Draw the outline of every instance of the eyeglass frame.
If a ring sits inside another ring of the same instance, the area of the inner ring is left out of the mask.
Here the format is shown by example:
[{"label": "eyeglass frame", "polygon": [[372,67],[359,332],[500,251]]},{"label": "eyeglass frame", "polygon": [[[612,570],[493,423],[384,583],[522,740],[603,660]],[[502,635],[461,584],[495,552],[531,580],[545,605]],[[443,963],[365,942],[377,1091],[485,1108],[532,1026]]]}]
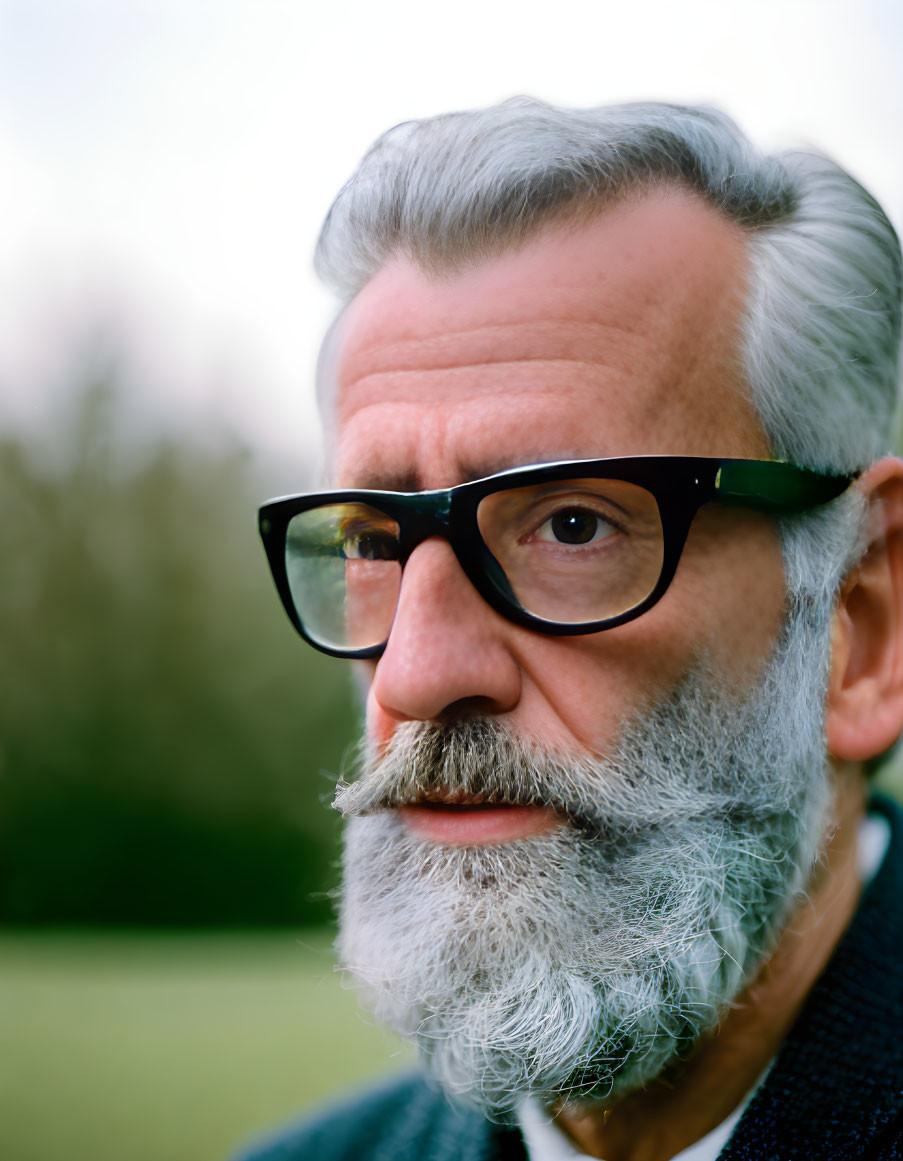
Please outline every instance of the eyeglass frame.
[{"label": "eyeglass frame", "polygon": [[[393,519],[399,526],[399,563],[402,570],[416,547],[435,535],[447,540],[470,583],[495,611],[513,623],[550,636],[585,635],[617,627],[641,616],[661,599],[674,578],[693,521],[702,505],[714,502],[779,516],[795,514],[831,501],[844,492],[856,478],[856,474],[824,474],[783,461],[746,459],[652,455],[584,460],[571,460],[521,466],[447,488],[413,492],[349,489],[291,495],[270,500],[259,508],[258,526],[275,585],[292,626],[311,646],[328,655],[346,659],[378,659],[389,642],[356,650],[332,647],[312,638],[299,617],[288,580],[285,549],[289,522],[305,511],[334,504],[362,503]],[[656,500],[662,527],[662,564],[658,581],[647,597],[627,611],[596,622],[555,623],[531,614],[518,603],[501,568],[480,534],[477,513],[480,503],[492,493],[565,479],[611,479],[645,488]]]}]

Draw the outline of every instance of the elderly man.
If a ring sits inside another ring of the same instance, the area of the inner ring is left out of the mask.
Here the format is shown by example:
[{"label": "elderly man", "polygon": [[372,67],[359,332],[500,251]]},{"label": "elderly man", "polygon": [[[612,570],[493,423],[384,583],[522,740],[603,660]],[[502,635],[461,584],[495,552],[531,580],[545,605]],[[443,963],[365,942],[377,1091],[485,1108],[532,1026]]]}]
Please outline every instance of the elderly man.
[{"label": "elderly man", "polygon": [[727,119],[713,110],[645,105],[575,112],[520,102],[398,127],[376,143],[331,209],[318,249],[318,269],[344,302],[320,364],[333,491],[273,501],[261,510],[261,529],[278,588],[294,626],[318,649],[355,661],[366,680],[366,742],[357,779],[340,787],[335,804],[348,818],[339,954],[379,1017],[418,1045],[426,1077],[396,1081],[265,1145],[254,1157],[277,1159],[603,1158],[607,1161],[903,1157],[903,838],[892,806],[866,802],[863,763],[889,748],[903,727],[903,464],[889,457],[899,364],[901,265],[896,234],[873,199],[833,162],[810,154],[762,157]]}]

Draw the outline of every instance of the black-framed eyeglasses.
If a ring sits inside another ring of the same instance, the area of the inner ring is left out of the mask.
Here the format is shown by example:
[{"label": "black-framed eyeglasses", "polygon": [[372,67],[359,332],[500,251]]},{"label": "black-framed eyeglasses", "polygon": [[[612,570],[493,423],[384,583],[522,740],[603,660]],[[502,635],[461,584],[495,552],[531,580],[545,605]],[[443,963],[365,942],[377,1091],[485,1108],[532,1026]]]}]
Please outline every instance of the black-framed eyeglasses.
[{"label": "black-framed eyeglasses", "polygon": [[329,655],[350,658],[377,658],[386,646],[395,614],[404,566],[416,546],[436,535],[448,541],[469,581],[492,607],[510,621],[551,636],[587,634],[618,626],[643,614],[661,598],[673,578],[694,517],[703,504],[715,502],[783,516],[823,504],[842,494],[855,477],[822,474],[779,461],[662,456],[567,461],[516,468],[448,489],[411,493],[365,490],[341,490],[278,498],[260,507],[259,527],[275,583],[291,623],[308,642]]}]

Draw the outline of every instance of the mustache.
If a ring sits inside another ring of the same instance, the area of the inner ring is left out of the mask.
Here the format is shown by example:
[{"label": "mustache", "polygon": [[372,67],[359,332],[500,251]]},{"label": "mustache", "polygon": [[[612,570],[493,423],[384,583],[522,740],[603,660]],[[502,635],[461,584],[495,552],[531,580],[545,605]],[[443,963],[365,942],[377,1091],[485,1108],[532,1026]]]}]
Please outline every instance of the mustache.
[{"label": "mustache", "polygon": [[354,781],[340,780],[332,806],[347,817],[362,817],[406,805],[429,801],[551,807],[578,825],[586,825],[599,807],[572,760],[569,764],[525,742],[492,719],[474,718],[446,724],[409,722],[399,726],[385,752],[376,753],[363,742],[358,759],[359,771]]},{"label": "mustache", "polygon": [[[790,724],[808,708],[788,696],[773,697],[780,664],[771,662],[754,690],[741,697],[727,689],[702,665],[685,676],[666,698],[643,707],[624,722],[606,757],[585,753],[561,753],[518,735],[495,718],[475,717],[444,723],[409,721],[399,726],[382,752],[363,740],[355,763],[357,777],[339,782],[332,806],[348,818],[360,817],[428,801],[552,807],[586,836],[610,838],[685,824],[689,818],[705,816],[715,824],[765,818],[798,809],[808,768],[825,763],[822,740],[816,753],[807,739],[790,730]],[[794,767],[798,776],[775,780],[761,772]]]},{"label": "mustache", "polygon": [[551,807],[588,841],[626,842],[646,831],[665,829],[694,815],[723,814],[736,806],[735,796],[689,789],[680,767],[666,762],[653,772],[641,754],[619,751],[607,758],[559,754],[516,735],[494,719],[477,717],[447,724],[406,722],[397,729],[389,746],[379,754],[363,740],[359,754],[359,772],[355,781],[340,781],[332,806],[348,818],[365,817],[402,806],[432,801]]}]

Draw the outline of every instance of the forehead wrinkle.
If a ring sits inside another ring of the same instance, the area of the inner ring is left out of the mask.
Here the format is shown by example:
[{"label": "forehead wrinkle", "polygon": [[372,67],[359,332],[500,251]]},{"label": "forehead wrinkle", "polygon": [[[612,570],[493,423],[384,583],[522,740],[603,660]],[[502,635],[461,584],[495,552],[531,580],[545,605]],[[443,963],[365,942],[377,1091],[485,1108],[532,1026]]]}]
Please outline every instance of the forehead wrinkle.
[{"label": "forehead wrinkle", "polygon": [[[358,409],[342,434],[337,477],[343,485],[381,490],[420,491],[438,487],[449,487],[525,464],[584,457],[572,453],[552,454],[545,443],[501,440],[507,449],[501,449],[499,431],[495,424],[485,429],[486,435],[475,442],[473,436],[479,433],[479,426],[450,414],[440,400],[430,403],[418,400],[386,403],[382,400]],[[408,432],[408,438],[401,444],[386,445],[371,438],[372,429],[390,425],[395,432]],[[416,418],[416,426],[406,429],[405,419],[410,414]],[[474,392],[474,397],[482,396],[485,392]]]},{"label": "forehead wrinkle", "polygon": [[741,299],[743,250],[719,235],[713,257],[708,213],[702,223],[682,217],[642,222],[643,232],[613,246],[603,221],[577,240],[527,252],[456,277],[439,287],[405,265],[376,275],[348,308],[337,385],[338,450],[346,473],[423,487],[446,487],[505,467],[562,459],[631,454],[747,454],[759,422],[748,401],[736,359],[737,312]]},{"label": "forehead wrinkle", "polygon": [[[480,379],[471,392],[459,393],[458,398],[465,399],[499,393],[514,394],[510,379],[495,373],[512,368],[529,368],[582,369],[588,377],[583,383],[583,390],[592,388],[592,378],[606,369],[594,360],[568,358],[539,358],[519,357],[515,359],[482,360],[478,362],[449,365],[425,366],[401,370],[396,368],[372,372],[341,384],[339,412],[347,411],[347,396],[362,392],[375,394],[386,386],[391,387],[391,397],[394,402],[428,403],[429,385],[423,381],[430,375],[461,377],[486,369],[491,372]],[[519,384],[520,390],[527,392],[545,390],[547,381],[537,381],[532,388],[523,382]],[[351,405],[355,415],[363,410],[368,404]]]},{"label": "forehead wrinkle", "polygon": [[[585,440],[586,424],[578,420],[575,429],[554,431],[544,417],[543,394],[532,390],[507,390],[490,395],[492,407],[486,410],[487,390],[477,388],[456,398],[456,406],[450,407],[444,397],[429,400],[422,391],[406,400],[381,397],[357,407],[341,426],[336,478],[342,485],[390,490],[413,491],[452,486],[516,467],[569,460],[600,458],[623,453],[615,422],[590,442]],[[586,385],[568,384],[556,393],[553,407],[559,411],[563,404],[576,403],[575,416],[588,395]],[[394,437],[388,441],[374,440],[372,432],[379,430],[391,431]],[[477,402],[480,414],[474,415],[467,404]],[[524,415],[532,416],[535,422],[524,422]]]},{"label": "forehead wrinkle", "polygon": [[[512,320],[456,329],[436,323],[436,329],[388,341],[378,332],[372,339],[365,335],[343,353],[339,382],[346,386],[384,371],[397,373],[460,369],[535,361],[595,363],[610,349],[612,341],[634,338],[639,346],[644,340],[643,327],[590,317],[576,318],[543,313],[541,318]],[[517,355],[507,355],[499,336],[505,336],[516,344]]]},{"label": "forehead wrinkle", "polygon": [[[545,425],[549,406],[558,411],[567,403],[577,414],[602,394],[617,399],[618,407],[607,416],[606,432],[617,431],[627,419],[662,419],[680,408],[682,395],[693,383],[698,361],[692,346],[687,345],[686,358],[664,370],[661,366],[649,368],[648,375],[639,361],[626,366],[576,359],[524,360],[448,368],[373,374],[340,387],[335,411],[345,435],[359,428],[387,431],[410,417],[422,428],[420,447],[430,442],[427,414],[436,412],[462,415],[464,427],[461,433],[467,440],[473,437],[473,420],[467,412],[472,404],[479,406],[481,423],[492,423],[496,431],[486,439],[495,446],[498,438],[529,437],[521,416],[511,429],[506,420],[522,404],[540,428]],[[733,386],[733,376],[726,368],[722,387]],[[705,412],[696,416],[697,425],[706,426]]]},{"label": "forehead wrinkle", "polygon": [[[696,357],[690,344],[680,365],[652,366],[647,375],[638,364],[626,367],[571,361],[525,363],[516,375],[508,365],[482,368],[483,374],[448,369],[398,376],[387,373],[343,388],[337,401],[339,469],[355,477],[360,473],[410,480],[413,465],[428,465],[417,477],[427,479],[422,488],[443,487],[522,464],[634,454],[705,454],[710,435],[719,454],[732,454],[734,439],[718,438],[725,421],[725,399],[709,412],[704,395],[696,395],[691,432],[674,439],[685,410],[685,393],[695,377]],[[600,416],[596,401],[607,398],[611,405]],[[374,439],[374,432],[385,432],[391,439]],[[726,372],[724,386],[734,377]]]}]

